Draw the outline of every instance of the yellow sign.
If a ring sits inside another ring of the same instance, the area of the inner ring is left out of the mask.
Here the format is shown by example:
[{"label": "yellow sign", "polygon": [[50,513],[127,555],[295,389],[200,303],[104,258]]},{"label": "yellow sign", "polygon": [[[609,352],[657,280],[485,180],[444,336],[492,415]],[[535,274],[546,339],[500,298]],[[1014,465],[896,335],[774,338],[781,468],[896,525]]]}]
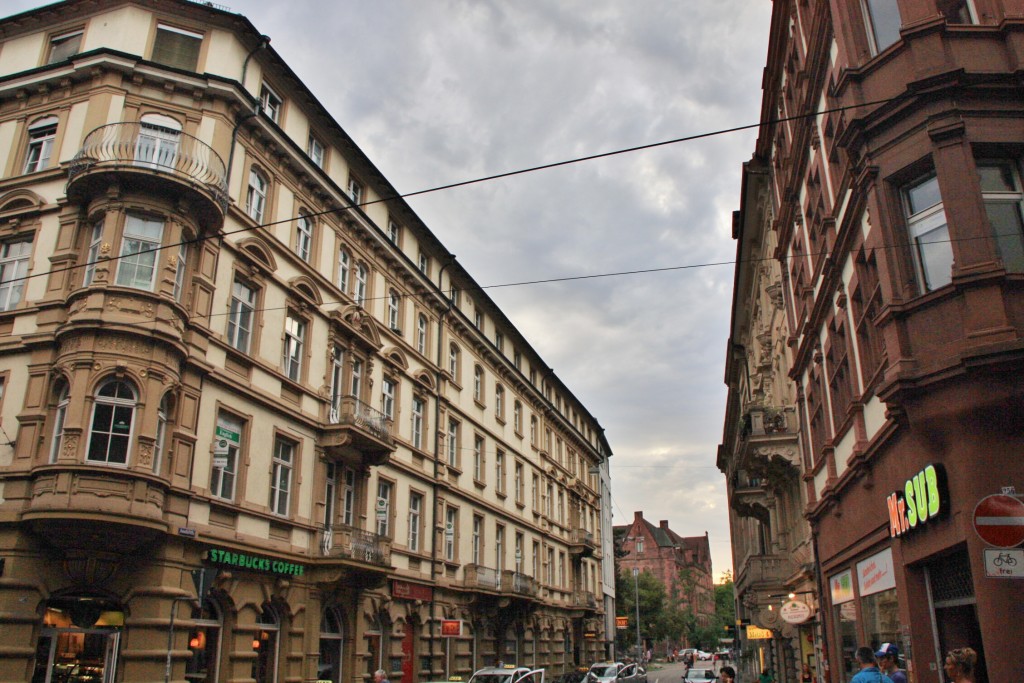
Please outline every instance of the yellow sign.
[{"label": "yellow sign", "polygon": [[750,640],[771,639],[773,634],[771,630],[757,627],[749,624],[746,628],[746,638]]}]

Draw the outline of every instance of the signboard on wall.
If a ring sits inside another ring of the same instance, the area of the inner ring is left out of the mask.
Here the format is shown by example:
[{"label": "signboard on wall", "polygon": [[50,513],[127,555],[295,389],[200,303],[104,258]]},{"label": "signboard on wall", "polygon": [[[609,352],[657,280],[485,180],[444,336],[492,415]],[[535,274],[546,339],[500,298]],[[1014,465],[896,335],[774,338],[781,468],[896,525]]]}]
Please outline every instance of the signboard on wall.
[{"label": "signboard on wall", "polygon": [[892,589],[896,587],[891,548],[888,548],[857,564],[858,586],[861,597]]},{"label": "signboard on wall", "polygon": [[852,570],[846,570],[829,578],[832,605],[836,605],[851,601],[854,599],[852,576]]},{"label": "signboard on wall", "polygon": [[616,616],[616,629],[628,629],[628,617],[624,616]]},{"label": "signboard on wall", "polygon": [[392,580],[392,597],[401,599],[429,601],[433,599],[433,593],[431,587],[420,584],[398,580]]},{"label": "signboard on wall", "polygon": [[790,600],[783,604],[780,610],[780,614],[783,621],[792,624],[801,624],[810,619],[812,612],[811,608],[805,602],[794,600]]},{"label": "signboard on wall", "polygon": [[746,638],[749,640],[754,640],[771,639],[773,635],[771,629],[766,629],[751,625],[746,626]]},{"label": "signboard on wall", "polygon": [[441,619],[441,637],[461,637],[462,633],[462,620],[455,620]]}]

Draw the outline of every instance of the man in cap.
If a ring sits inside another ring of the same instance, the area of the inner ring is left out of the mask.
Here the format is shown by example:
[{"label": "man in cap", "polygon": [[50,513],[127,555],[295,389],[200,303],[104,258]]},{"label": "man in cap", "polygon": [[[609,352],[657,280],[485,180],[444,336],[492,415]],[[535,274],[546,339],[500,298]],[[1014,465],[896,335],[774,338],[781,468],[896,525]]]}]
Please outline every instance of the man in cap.
[{"label": "man in cap", "polygon": [[895,644],[889,643],[883,643],[875,653],[879,663],[880,670],[888,675],[892,679],[893,683],[907,683],[907,678],[905,672],[898,667],[899,649]]}]

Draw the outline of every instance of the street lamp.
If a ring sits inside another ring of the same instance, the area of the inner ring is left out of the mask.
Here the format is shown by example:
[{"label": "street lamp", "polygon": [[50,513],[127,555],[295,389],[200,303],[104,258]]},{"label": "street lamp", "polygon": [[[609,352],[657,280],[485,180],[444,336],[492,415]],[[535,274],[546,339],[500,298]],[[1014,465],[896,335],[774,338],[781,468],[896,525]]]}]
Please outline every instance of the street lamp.
[{"label": "street lamp", "polygon": [[640,635],[639,606],[638,578],[639,568],[635,567],[632,570],[634,579],[635,595],[636,621],[636,642],[637,662],[641,662],[641,639]]}]

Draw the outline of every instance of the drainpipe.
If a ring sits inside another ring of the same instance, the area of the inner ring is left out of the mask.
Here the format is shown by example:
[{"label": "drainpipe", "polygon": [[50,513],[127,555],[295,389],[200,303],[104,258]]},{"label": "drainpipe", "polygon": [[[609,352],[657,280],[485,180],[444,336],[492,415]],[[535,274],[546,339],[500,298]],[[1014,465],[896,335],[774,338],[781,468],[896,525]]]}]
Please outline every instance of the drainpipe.
[{"label": "drainpipe", "polygon": [[[436,349],[437,359],[435,374],[435,435],[433,452],[434,462],[432,487],[431,552],[431,572],[430,576],[432,585],[430,605],[430,636],[428,640],[431,665],[433,661],[435,640],[433,630],[436,619],[436,603],[434,590],[437,564],[437,553],[438,481],[441,433],[440,426],[440,412],[443,353],[443,325],[446,317],[451,311],[453,307],[452,296],[448,296],[448,309],[443,311],[439,317]],[[444,295],[443,274],[446,269],[455,262],[455,256],[451,255],[439,270],[438,287]]]},{"label": "drainpipe", "polygon": [[[235,150],[237,134],[242,124],[246,121],[258,115],[259,105],[257,99],[257,104],[254,110],[243,115],[238,119],[232,131],[231,142],[226,170],[225,182],[229,184]],[[243,91],[245,91],[245,83],[248,66],[251,59],[257,52],[269,46],[271,40],[269,36],[265,35],[261,35],[257,46],[247,54],[243,64],[240,82]]]},{"label": "drainpipe", "polygon": [[182,601],[188,601],[195,602],[196,600],[189,596],[175,596],[172,600],[168,632],[167,653],[165,665],[165,683],[169,683],[171,674],[174,627],[177,604]]}]

